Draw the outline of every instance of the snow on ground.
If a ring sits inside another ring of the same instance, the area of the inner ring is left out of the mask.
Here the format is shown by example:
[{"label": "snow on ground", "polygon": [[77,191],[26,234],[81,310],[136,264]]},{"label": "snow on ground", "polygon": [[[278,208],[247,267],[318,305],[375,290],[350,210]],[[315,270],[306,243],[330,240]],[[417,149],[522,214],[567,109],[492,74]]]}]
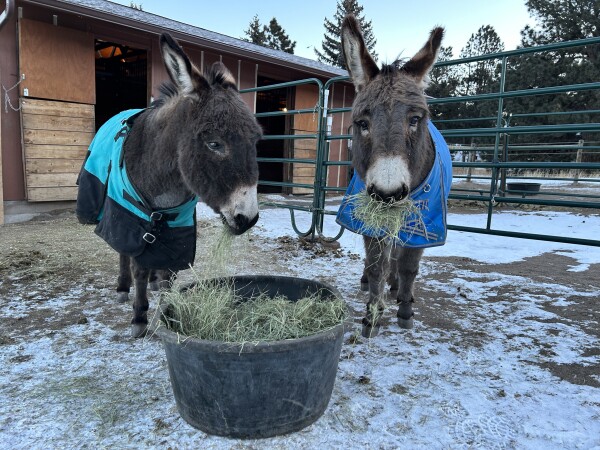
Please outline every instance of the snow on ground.
[{"label": "snow on ground", "polygon": [[[61,330],[33,330],[25,341],[14,336],[15,342],[0,347],[0,449],[94,448],[219,449],[441,449],[600,449],[600,387],[573,383],[553,375],[547,365],[599,364],[599,338],[585,330],[600,324],[584,320],[580,323],[561,318],[560,311],[579,299],[600,299],[600,282],[591,279],[588,286],[571,286],[523,275],[519,276],[492,271],[463,269],[447,257],[470,258],[484,265],[515,262],[552,252],[566,255],[574,261],[570,269],[580,274],[600,262],[600,248],[450,232],[446,246],[428,250],[426,255],[438,258],[424,260],[418,281],[424,294],[431,295],[431,306],[418,305],[414,330],[400,330],[392,320],[379,337],[371,340],[345,340],[332,399],[326,412],[316,423],[299,432],[269,439],[243,441],[209,436],[187,425],[178,415],[169,383],[164,352],[158,340],[132,340],[103,324],[98,307],[86,310],[87,324],[75,324]],[[335,285],[353,310],[363,312],[366,296],[356,287],[362,268],[362,245],[359,237],[346,232],[340,240],[343,256],[326,254],[316,257],[301,249],[280,257],[287,273],[305,278],[321,278]],[[586,229],[600,231],[600,217],[561,213],[502,212],[494,216],[496,224],[504,229],[520,228],[568,235],[585,220]],[[293,235],[287,209],[263,209],[253,239],[266,254],[279,251],[276,238]],[[0,320],[26,313],[23,304],[32,305],[28,295],[3,300]],[[97,294],[104,304],[126,318],[130,306],[111,303],[112,293],[107,289]],[[81,293],[75,290],[43,306],[57,309],[76,301]],[[484,216],[450,214],[448,223],[470,225]],[[427,314],[440,311],[439,326],[426,325]],[[305,230],[310,222],[307,214],[297,213],[298,227]],[[328,217],[325,232],[332,236],[337,233],[337,226]],[[203,219],[219,220],[201,206],[198,213]]]}]

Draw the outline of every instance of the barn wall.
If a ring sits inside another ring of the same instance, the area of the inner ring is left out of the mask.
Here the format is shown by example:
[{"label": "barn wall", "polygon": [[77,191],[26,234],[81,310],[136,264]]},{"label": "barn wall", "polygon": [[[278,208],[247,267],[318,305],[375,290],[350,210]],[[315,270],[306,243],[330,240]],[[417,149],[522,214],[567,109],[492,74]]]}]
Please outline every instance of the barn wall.
[{"label": "barn wall", "polygon": [[[329,108],[334,108],[351,107],[354,94],[354,88],[350,84],[344,83],[334,83],[330,90],[330,99]],[[328,185],[338,187],[347,185],[348,181],[348,166],[330,166],[328,172],[327,181]],[[351,112],[333,114],[332,117],[331,135],[341,135],[348,134],[348,128],[351,123]],[[348,140],[334,140],[330,142],[329,153],[329,161],[343,161],[348,159]]]},{"label": "barn wall", "polygon": [[[94,38],[112,41],[148,50],[148,102],[159,96],[159,85],[169,78],[163,66],[158,41],[158,35],[83,16],[61,12],[49,7],[37,6],[17,0],[16,9],[22,7],[23,17],[30,20],[35,20],[52,25],[53,15],[57,16],[58,26],[88,33]],[[299,80],[309,77],[302,72],[273,64],[261,63],[248,59],[242,59],[233,54],[224,53],[200,46],[184,43],[184,47],[196,65],[206,67],[216,61],[222,61],[231,71],[241,89],[256,87],[257,73],[281,81]],[[23,161],[28,158],[21,144],[21,121],[19,112],[1,110],[2,140],[1,149],[3,157],[2,169],[4,185],[4,200],[27,200],[25,173]],[[10,87],[18,82],[18,70],[17,10],[15,13],[0,32],[0,82],[6,87]],[[253,111],[255,110],[255,93],[243,94],[243,98]],[[46,161],[42,163],[32,162],[34,170],[40,170],[40,164],[44,165],[45,169],[62,166]],[[8,94],[15,107],[20,103],[18,88]],[[301,95],[296,97],[296,101],[301,101]],[[65,71],[74,69],[66,66]],[[309,103],[313,101],[311,93]]]},{"label": "barn wall", "polygon": [[[23,200],[25,196],[24,170],[23,165],[20,138],[20,116],[18,111],[14,111],[9,107],[7,112],[4,107],[5,98],[3,89],[1,95],[0,109],[1,131],[3,195],[5,201]],[[17,42],[16,11],[0,31],[0,84],[8,90],[19,81],[17,58]],[[18,87],[8,92],[8,98],[16,108],[19,104],[19,94]]]}]

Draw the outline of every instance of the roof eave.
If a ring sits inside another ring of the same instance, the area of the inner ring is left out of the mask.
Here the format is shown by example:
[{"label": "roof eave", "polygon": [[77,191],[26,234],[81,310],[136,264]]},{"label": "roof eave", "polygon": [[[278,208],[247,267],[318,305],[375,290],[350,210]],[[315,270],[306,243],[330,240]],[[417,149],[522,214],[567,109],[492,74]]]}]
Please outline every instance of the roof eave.
[{"label": "roof eave", "polygon": [[59,0],[21,0],[22,2],[44,7],[50,7],[64,12],[117,24],[125,27],[159,35],[166,31],[170,32],[175,38],[184,43],[199,45],[205,48],[257,61],[276,65],[303,72],[315,76],[328,78],[346,74],[346,72],[334,67],[329,71],[278,58],[246,49],[225,44],[167,27],[142,22],[105,11],[91,8],[78,4],[63,2]]}]

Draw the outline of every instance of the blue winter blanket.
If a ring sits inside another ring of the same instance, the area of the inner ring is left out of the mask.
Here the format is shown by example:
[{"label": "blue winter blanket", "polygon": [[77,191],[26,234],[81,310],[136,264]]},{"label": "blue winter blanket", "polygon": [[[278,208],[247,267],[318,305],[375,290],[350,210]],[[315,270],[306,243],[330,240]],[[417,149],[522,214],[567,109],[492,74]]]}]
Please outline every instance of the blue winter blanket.
[{"label": "blue winter blanket", "polygon": [[[440,133],[431,122],[428,122],[428,129],[435,145],[436,155],[431,171],[420,185],[411,192],[409,197],[421,211],[421,217],[410,216],[402,230],[399,232],[396,244],[404,247],[421,248],[443,245],[446,239],[447,231],[446,221],[447,201],[452,181],[452,165],[448,146]],[[383,237],[386,233],[382,230],[369,229],[354,216],[355,203],[352,196],[365,190],[365,183],[355,171],[340,206],[336,219],[337,223],[349,230],[356,233],[373,237]]]},{"label": "blue winter blanket", "polygon": [[127,175],[123,152],[123,145],[135,119],[143,110],[135,109],[122,112],[110,119],[99,129],[90,146],[78,179],[77,215],[81,223],[93,223],[97,225],[95,232],[117,251],[136,259],[142,266],[153,269],[164,269],[179,270],[187,268],[193,263],[195,255],[196,233],[195,207],[197,203],[196,196],[178,207],[161,210],[154,210],[148,206],[148,202],[139,194]]}]

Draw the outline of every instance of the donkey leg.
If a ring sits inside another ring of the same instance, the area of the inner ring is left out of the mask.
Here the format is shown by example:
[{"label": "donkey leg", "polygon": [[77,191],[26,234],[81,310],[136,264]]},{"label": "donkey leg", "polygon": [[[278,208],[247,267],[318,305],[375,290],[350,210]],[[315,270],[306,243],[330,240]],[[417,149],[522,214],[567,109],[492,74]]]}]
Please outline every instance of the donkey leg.
[{"label": "donkey leg", "polygon": [[160,287],[160,277],[159,273],[160,271],[155,270],[151,270],[149,276],[149,287],[151,291],[159,291]]},{"label": "donkey leg", "polygon": [[119,261],[119,273],[117,287],[117,302],[124,303],[129,301],[129,294],[132,282],[131,270],[130,263],[130,259],[127,255],[120,254]]},{"label": "donkey leg", "polygon": [[147,289],[150,271],[150,270],[140,266],[132,259],[132,268],[136,291],[135,293],[133,305],[133,315],[131,331],[132,337],[137,338],[142,337],[146,334],[148,324],[147,313],[149,306],[147,295]]},{"label": "donkey leg", "polygon": [[366,254],[365,263],[365,271],[368,282],[369,296],[366,315],[362,321],[362,335],[367,338],[376,336],[380,330],[381,320],[385,307],[384,297],[385,293],[385,284],[387,267],[389,259],[389,246],[383,241],[365,236],[364,239]]},{"label": "donkey leg", "polygon": [[413,291],[414,281],[418,273],[420,260],[423,253],[423,249],[406,248],[399,248],[394,250],[397,254],[397,276],[399,280],[399,284],[397,296],[398,309],[397,318],[400,328],[411,329],[414,324],[413,318],[414,314],[412,306],[414,302]]},{"label": "donkey leg", "polygon": [[156,278],[156,282],[158,286],[157,290],[166,289],[170,289],[174,283],[177,277],[177,271],[167,270],[157,270],[155,274]]},{"label": "donkey leg", "polygon": [[390,252],[390,267],[387,282],[390,287],[390,291],[389,294],[390,298],[397,298],[400,282],[398,274],[398,263],[399,253],[396,247],[393,247]]},{"label": "donkey leg", "polygon": [[366,269],[367,264],[365,259],[365,268],[361,277],[360,284],[360,290],[364,292],[368,291],[369,289],[369,284],[368,277]]}]

